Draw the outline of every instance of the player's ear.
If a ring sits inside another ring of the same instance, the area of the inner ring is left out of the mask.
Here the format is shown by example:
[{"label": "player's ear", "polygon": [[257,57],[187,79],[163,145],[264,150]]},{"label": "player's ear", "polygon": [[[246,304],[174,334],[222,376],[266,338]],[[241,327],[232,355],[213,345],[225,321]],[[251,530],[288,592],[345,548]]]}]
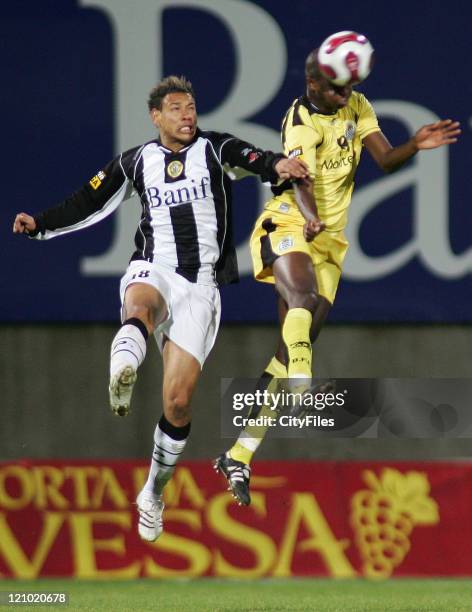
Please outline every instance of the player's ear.
[{"label": "player's ear", "polygon": [[310,91],[317,92],[319,88],[319,82],[314,79],[310,77],[307,77],[306,81],[307,83],[307,89]]},{"label": "player's ear", "polygon": [[158,128],[160,127],[160,121],[161,111],[155,108],[151,109],[150,114],[151,120],[155,127]]}]

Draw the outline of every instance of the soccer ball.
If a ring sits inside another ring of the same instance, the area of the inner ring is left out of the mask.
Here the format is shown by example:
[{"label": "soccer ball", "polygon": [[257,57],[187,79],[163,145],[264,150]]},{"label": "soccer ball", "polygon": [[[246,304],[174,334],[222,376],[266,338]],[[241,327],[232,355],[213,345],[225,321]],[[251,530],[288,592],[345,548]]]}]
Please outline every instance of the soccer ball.
[{"label": "soccer ball", "polygon": [[318,60],[320,71],[328,80],[336,85],[341,86],[358,83],[364,80],[369,74],[372,68],[374,52],[372,45],[364,35],[351,31],[342,31],[334,34],[325,39],[321,45],[318,52]]}]

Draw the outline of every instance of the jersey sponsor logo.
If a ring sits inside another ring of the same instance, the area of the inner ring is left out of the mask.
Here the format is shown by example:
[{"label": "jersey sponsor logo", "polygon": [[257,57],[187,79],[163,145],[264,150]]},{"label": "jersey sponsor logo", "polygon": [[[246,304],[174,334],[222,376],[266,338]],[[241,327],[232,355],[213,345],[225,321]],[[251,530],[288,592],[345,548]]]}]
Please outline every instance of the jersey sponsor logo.
[{"label": "jersey sponsor logo", "polygon": [[284,251],[292,247],[294,243],[293,239],[290,235],[279,242],[277,249],[280,252]]},{"label": "jersey sponsor logo", "polygon": [[321,164],[321,168],[325,170],[335,170],[340,168],[344,166],[345,167],[352,166],[354,157],[352,154],[347,157],[342,157],[344,158],[326,160]]},{"label": "jersey sponsor logo", "polygon": [[150,187],[146,189],[147,199],[151,209],[160,207],[163,204],[167,206],[177,205],[198,200],[203,200],[209,196],[207,192],[207,187],[210,181],[209,176],[203,176],[198,183],[193,178],[188,185],[177,189],[168,189],[163,191],[156,187]]},{"label": "jersey sponsor logo", "polygon": [[288,158],[290,159],[301,156],[303,153],[302,147],[300,146],[298,146],[293,149],[289,151]]},{"label": "jersey sponsor logo", "polygon": [[290,209],[290,208],[289,204],[285,203],[281,203],[279,207],[279,211],[285,213],[289,211]]},{"label": "jersey sponsor logo", "polygon": [[98,189],[102,183],[102,182],[106,176],[106,175],[103,171],[99,171],[89,182],[89,183],[94,190]]},{"label": "jersey sponsor logo", "polygon": [[175,160],[171,162],[170,162],[168,166],[167,167],[167,173],[170,177],[174,179],[178,177],[182,174],[184,167],[184,165],[179,160]]}]

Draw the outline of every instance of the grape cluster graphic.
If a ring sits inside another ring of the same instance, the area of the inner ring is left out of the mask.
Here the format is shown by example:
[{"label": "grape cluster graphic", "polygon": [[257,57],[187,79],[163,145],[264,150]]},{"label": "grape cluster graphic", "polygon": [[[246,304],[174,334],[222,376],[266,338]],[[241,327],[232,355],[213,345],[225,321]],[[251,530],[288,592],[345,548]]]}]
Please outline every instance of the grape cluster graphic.
[{"label": "grape cluster graphic", "polygon": [[372,470],[364,470],[362,477],[368,488],[356,492],[351,499],[350,523],[355,533],[355,540],[363,563],[362,568],[364,576],[372,578],[386,578],[403,562],[410,549],[410,535],[416,526],[433,525],[439,523],[439,512],[437,502],[429,495],[430,485],[426,474],[412,470],[404,474],[393,468],[384,468],[379,478]]}]

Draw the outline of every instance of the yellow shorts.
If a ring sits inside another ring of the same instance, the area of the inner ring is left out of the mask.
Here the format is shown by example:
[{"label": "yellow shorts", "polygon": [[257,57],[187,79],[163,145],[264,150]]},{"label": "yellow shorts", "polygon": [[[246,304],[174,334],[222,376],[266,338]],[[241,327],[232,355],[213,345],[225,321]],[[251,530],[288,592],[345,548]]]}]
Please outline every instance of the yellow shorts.
[{"label": "yellow shorts", "polygon": [[343,231],[332,232],[324,231],[311,242],[307,242],[303,235],[303,218],[297,213],[279,213],[269,210],[265,210],[257,221],[250,240],[250,245],[255,279],[262,282],[275,283],[272,267],[274,262],[278,257],[288,253],[297,252],[303,252],[310,256],[312,260],[317,281],[318,292],[333,304],[342,270],[342,264],[348,248],[348,243]]}]

